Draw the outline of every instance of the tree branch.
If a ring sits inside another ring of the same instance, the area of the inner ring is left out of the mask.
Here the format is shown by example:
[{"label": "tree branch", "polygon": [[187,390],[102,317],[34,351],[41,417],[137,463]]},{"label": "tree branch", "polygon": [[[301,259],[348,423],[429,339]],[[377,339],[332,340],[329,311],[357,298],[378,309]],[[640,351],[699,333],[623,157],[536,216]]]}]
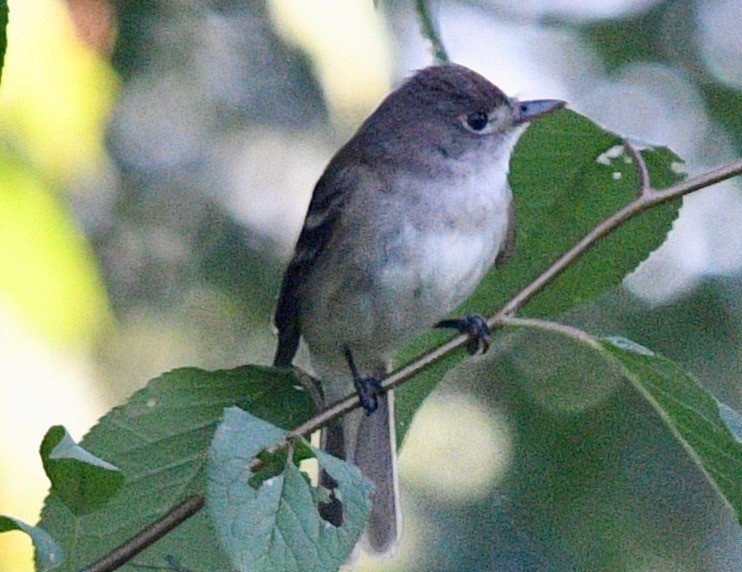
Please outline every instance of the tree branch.
[{"label": "tree branch", "polygon": [[626,139],[624,145],[630,154],[634,162],[639,180],[639,186],[638,195],[644,195],[651,192],[651,185],[650,178],[647,166],[637,147],[631,143],[628,139]]},{"label": "tree branch", "polygon": [[583,330],[563,323],[547,320],[535,318],[521,318],[504,316],[500,319],[499,324],[506,327],[516,327],[536,329],[549,332],[558,333],[573,339],[587,345],[596,346],[594,337]]},{"label": "tree branch", "polygon": [[[491,327],[496,326],[496,320],[499,316],[512,315],[522,306],[556,278],[592,246],[616,228],[640,213],[662,203],[679,198],[689,193],[742,174],[742,160],[731,164],[719,167],[698,176],[686,179],[662,190],[657,190],[650,187],[621,209],[597,225],[531,283],[524,288],[506,304],[488,322]],[[637,157],[644,163],[638,152]]]},{"label": "tree branch", "polygon": [[[718,167],[703,174],[686,179],[662,190],[656,190],[649,187],[649,191],[638,196],[621,209],[598,224],[571,248],[487,320],[488,325],[493,329],[508,321],[512,324],[513,316],[521,307],[555,279],[602,238],[619,226],[640,213],[662,203],[676,199],[695,191],[742,174],[742,160]],[[419,357],[409,364],[393,372],[382,380],[382,386],[386,391],[395,388],[466,344],[468,340],[467,335],[459,335]],[[287,434],[287,439],[292,439],[309,434],[327,425],[336,418],[360,406],[357,394],[353,394],[332,404]]]},{"label": "tree branch", "polygon": [[[686,179],[662,190],[658,190],[651,187],[645,162],[638,150],[626,142],[627,149],[634,159],[639,176],[639,195],[621,209],[598,224],[570,249],[487,320],[488,325],[493,329],[500,326],[533,327],[559,332],[584,342],[592,343],[592,337],[580,330],[563,324],[543,320],[515,318],[514,314],[603,237],[638,214],[660,204],[742,174],[742,160],[716,168],[697,176]],[[145,527],[142,531],[88,568],[83,572],[108,572],[120,566],[203,508],[205,500],[201,494],[190,498],[177,505],[166,515],[154,523]],[[419,357],[411,363],[393,372],[382,380],[382,387],[387,390],[395,388],[442,359],[452,352],[465,346],[468,341],[467,335],[459,335]],[[361,406],[356,393],[334,403],[288,433],[276,447],[281,447],[298,438],[312,433],[344,414]]]},{"label": "tree branch", "polygon": [[438,63],[449,62],[449,57],[441,39],[434,19],[431,13],[429,2],[428,0],[415,0],[415,7],[420,23],[422,30],[422,35],[430,41],[434,57]]},{"label": "tree branch", "polygon": [[158,520],[146,527],[136,535],[90,566],[80,572],[108,572],[116,569],[129,561],[145,549],[201,510],[205,504],[205,499],[203,495],[195,495],[183,501]]}]

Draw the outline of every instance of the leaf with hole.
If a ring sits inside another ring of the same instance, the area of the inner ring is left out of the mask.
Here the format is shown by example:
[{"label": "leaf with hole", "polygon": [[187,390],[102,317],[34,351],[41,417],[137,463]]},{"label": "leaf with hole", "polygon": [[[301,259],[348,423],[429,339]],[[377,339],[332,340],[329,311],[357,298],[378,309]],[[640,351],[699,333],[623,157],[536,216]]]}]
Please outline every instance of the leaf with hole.
[{"label": "leaf with hole", "polygon": [[[62,569],[76,571],[96,560],[165,514],[174,506],[188,497],[204,493],[206,486],[205,470],[210,444],[225,407],[239,406],[287,430],[306,420],[313,411],[313,403],[302,386],[301,373],[291,369],[278,369],[260,366],[245,366],[231,370],[210,372],[194,368],[183,368],[161,375],[131,396],[127,402],[107,413],[79,443],[84,449],[120,468],[127,478],[118,494],[100,509],[84,515],[75,514],[54,490],[45,501],[40,525],[54,536],[65,550],[67,557]],[[202,510],[136,557],[135,563],[144,567],[168,567],[168,559],[175,557],[184,569],[198,571],[229,570],[229,560],[220,547],[206,512]]]},{"label": "leaf with hole", "polygon": [[338,482],[337,493],[344,506],[343,525],[336,527],[323,520],[318,513],[316,491],[295,463],[295,459],[286,457],[282,471],[256,485],[255,459],[262,450],[281,442],[284,431],[237,408],[225,410],[224,419],[215,434],[209,464],[207,502],[214,527],[234,568],[241,571],[333,571],[345,562],[361,534],[369,514],[371,485],[355,466],[332,457],[316,449],[311,449],[321,465]]}]

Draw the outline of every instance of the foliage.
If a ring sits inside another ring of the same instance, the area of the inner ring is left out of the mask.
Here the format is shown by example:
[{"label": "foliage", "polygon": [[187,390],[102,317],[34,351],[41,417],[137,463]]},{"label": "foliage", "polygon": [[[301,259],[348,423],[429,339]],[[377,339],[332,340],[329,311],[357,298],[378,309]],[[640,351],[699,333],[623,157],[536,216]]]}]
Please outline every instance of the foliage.
[{"label": "foliage", "polygon": [[[517,238],[516,255],[504,268],[491,271],[471,297],[456,313],[462,314],[491,312],[501,306],[597,224],[636,197],[639,184],[636,167],[620,137],[601,128],[577,113],[564,110],[531,125],[518,143],[512,159],[510,180],[516,203]],[[523,308],[523,312],[531,316],[556,317],[573,306],[586,303],[615,287],[664,241],[677,215],[681,201],[675,200],[643,213],[603,239]],[[414,382],[405,385],[397,391],[398,416],[398,443],[402,441],[414,413],[445,372],[466,356],[461,350],[434,367],[422,372]],[[654,187],[665,187],[681,179],[677,166],[682,164],[681,159],[666,147],[646,148],[642,153]],[[417,341],[402,353],[402,360],[407,361],[443,339],[443,335],[434,332]]]},{"label": "foliage", "polygon": [[[352,465],[336,460],[286,432],[312,419],[313,407],[305,388],[313,381],[299,370],[281,370],[251,365],[227,371],[182,368],[160,376],[103,417],[78,446],[60,425],[50,429],[41,446],[42,462],[52,484],[38,528],[9,517],[0,517],[0,531],[20,530],[29,534],[37,550],[37,568],[76,570],[107,553],[192,495],[206,495],[208,509],[190,518],[130,561],[129,566],[177,568],[190,570],[239,569],[333,570],[345,561],[360,534],[369,510],[369,485]],[[610,233],[523,307],[521,315],[558,322],[515,320],[505,326],[526,326],[515,332],[499,331],[487,367],[502,385],[517,387],[521,441],[530,447],[512,469],[519,487],[531,486],[524,503],[546,530],[561,507],[579,511],[585,467],[620,477],[624,474],[598,453],[576,471],[577,490],[562,491],[565,498],[551,499],[551,485],[567,487],[561,480],[593,430],[584,419],[599,420],[609,407],[605,396],[632,397],[623,413],[648,410],[653,416],[642,424],[660,434],[659,420],[739,519],[742,513],[740,415],[716,399],[698,380],[674,362],[620,336],[618,326],[599,337],[588,322],[580,334],[567,327],[573,313],[591,314],[647,256],[663,243],[677,216],[680,202],[678,198],[643,212]],[[620,138],[570,110],[536,123],[521,139],[512,161],[511,181],[516,197],[519,236],[516,256],[508,266],[492,272],[459,311],[493,313],[587,232],[635,197],[640,185],[636,162]],[[205,247],[198,272],[227,292],[237,276],[244,285],[234,298],[251,321],[264,320],[278,262],[243,253],[252,246],[239,228],[220,221],[202,231]],[[633,47],[645,58],[660,58],[662,49],[641,44],[636,31],[658,23],[658,8],[629,27],[623,20],[584,26],[585,39],[598,43],[614,36],[621,39],[603,56],[612,69],[631,59]],[[400,446],[417,410],[447,372],[467,357],[460,348],[422,370],[396,390]],[[328,492],[311,485],[303,460],[314,457],[337,481],[347,512],[343,526],[335,528],[322,521],[315,508]],[[654,187],[665,188],[682,179],[682,160],[665,146],[640,149]],[[729,113],[739,101],[739,92],[707,82],[704,91],[713,113],[730,125],[739,140],[739,114]],[[672,342],[698,345],[701,338],[715,352],[734,343],[724,335],[700,335],[703,326],[674,317],[683,326]],[[18,216],[7,216],[19,244],[33,248],[49,243],[48,225],[20,224]],[[116,56],[138,66],[135,47],[151,49],[150,26],[123,18],[122,29],[138,36]],[[423,29],[441,61],[447,57],[427,1],[415,1]],[[445,333],[435,332],[414,342],[398,359],[408,364],[446,339]],[[47,203],[24,191],[19,202],[6,192],[10,215],[21,205],[28,220],[38,220],[38,205]],[[462,567],[452,554],[470,554],[443,543],[430,551],[430,558],[452,558],[451,568]],[[522,470],[535,450],[554,463],[550,471]],[[0,74],[6,45],[7,1],[0,0]],[[639,313],[656,335],[671,329],[645,308]],[[92,269],[90,295],[80,295],[91,306],[105,305]],[[15,177],[23,168],[6,169],[0,177],[13,191],[25,188]],[[291,126],[294,117],[278,111],[281,102],[266,106],[270,122],[277,113]],[[632,568],[618,556],[609,567],[596,560],[585,568]],[[486,528],[471,529],[466,510],[457,511],[470,535],[486,535]],[[134,10],[144,23],[151,13],[148,3],[138,1]],[[714,352],[707,369],[727,376]],[[9,257],[7,277],[23,276],[13,265],[20,257]],[[477,507],[493,522],[501,507]],[[559,414],[537,404],[546,392]],[[577,518],[568,518],[573,535],[583,533]],[[540,365],[533,379],[518,365]],[[309,73],[298,61],[286,64],[300,75]],[[691,370],[698,362],[669,354]],[[63,280],[32,280],[37,289]],[[618,536],[606,518],[606,539]],[[615,428],[605,441],[622,441]],[[693,304],[706,310],[707,300],[697,297]],[[67,218],[58,226],[69,235]],[[127,198],[139,208],[139,194]],[[606,552],[621,550],[606,541]],[[159,202],[152,212],[168,211]],[[42,228],[43,237],[26,232]],[[30,304],[47,319],[45,309]],[[66,318],[80,324],[73,311]],[[620,319],[630,323],[627,310]]]},{"label": "foliage", "polygon": [[657,355],[640,345],[623,338],[605,338],[598,342],[599,349],[621,366],[622,372],[652,405],[695,461],[700,466],[736,515],[738,521],[742,522],[742,444],[739,437],[740,416],[724,404],[719,402],[698,384],[694,378],[670,360]]},{"label": "foliage", "polygon": [[42,572],[57,569],[64,560],[64,553],[59,545],[46,531],[39,527],[32,526],[18,519],[10,517],[4,515],[0,515],[0,533],[17,530],[22,531],[29,535],[36,549],[38,569]]},{"label": "foliage", "polygon": [[41,445],[40,452],[44,469],[52,485],[52,492],[57,495],[73,513],[79,515],[86,514],[99,508],[118,493],[124,481],[124,474],[116,467],[96,457],[75,443],[65,428],[61,426],[54,426],[47,432]]},{"label": "foliage", "polygon": [[[150,381],[147,387],[137,392],[124,404],[110,411],[81,441],[80,446],[117,467],[125,474],[126,480],[119,494],[97,511],[87,514],[75,514],[53,489],[43,508],[40,525],[67,549],[63,570],[76,570],[103,555],[183,499],[204,492],[210,444],[226,407],[238,406],[275,425],[289,429],[311,414],[311,402],[301,387],[299,377],[292,371],[277,372],[265,367],[245,366],[234,370],[210,372],[189,368],[175,370]],[[185,567],[205,569],[225,569],[228,562],[220,548],[206,514],[202,512],[149,549],[136,561],[164,566],[169,555],[176,555]]]},{"label": "foliage", "polygon": [[316,506],[318,490],[312,487],[291,458],[286,461],[282,471],[257,485],[251,482],[257,472],[245,466],[245,460],[255,458],[261,450],[280,441],[285,433],[237,408],[226,409],[212,444],[207,494],[211,516],[218,535],[234,567],[239,570],[269,571],[278,570],[293,571],[334,570],[344,563],[362,531],[371,509],[370,495],[371,485],[352,464],[336,459],[318,449],[311,448],[312,453],[338,484],[338,493],[345,507],[343,524],[336,528],[318,519]]},{"label": "foliage", "polygon": [[[315,507],[319,492],[311,488],[290,454],[272,461],[265,477],[256,482],[251,462],[266,463],[259,451],[282,444],[284,431],[308,419],[311,403],[299,384],[307,384],[308,376],[298,372],[250,366],[228,372],[209,372],[193,369],[176,370],[155,380],[102,420],[81,443],[86,449],[122,469],[128,478],[120,494],[104,507],[89,515],[76,514],[62,501],[63,495],[53,489],[44,509],[41,524],[67,547],[69,569],[76,568],[136,533],[150,519],[191,494],[207,494],[212,524],[200,513],[136,559],[139,564],[164,565],[169,554],[177,554],[180,564],[192,569],[205,569],[227,559],[239,570],[268,569],[333,570],[346,559],[361,532],[368,510],[368,484],[362,484],[356,470],[317,451],[312,452],[339,482],[341,496],[347,504],[348,521],[337,530],[322,521]],[[566,112],[532,130],[519,147],[512,166],[515,193],[530,193],[520,211],[523,257],[498,278],[487,277],[467,306],[475,304],[493,309],[510,297],[553,258],[590,229],[637,195],[637,170],[617,138],[574,113]],[[677,366],[629,343],[608,340],[593,343],[616,364],[653,405],[739,515],[741,502],[733,478],[742,461],[741,447],[723,423],[713,398]],[[636,218],[603,241],[551,285],[527,310],[532,314],[552,316],[610,289],[662,242],[677,213],[677,202],[668,203]],[[426,394],[463,355],[459,350],[399,390],[400,417],[406,425]],[[663,148],[643,151],[653,182],[666,185],[676,182],[678,157]],[[191,550],[186,539],[200,538],[197,550]],[[561,229],[562,240],[553,239],[557,227]],[[559,176],[549,178],[555,165]]]}]

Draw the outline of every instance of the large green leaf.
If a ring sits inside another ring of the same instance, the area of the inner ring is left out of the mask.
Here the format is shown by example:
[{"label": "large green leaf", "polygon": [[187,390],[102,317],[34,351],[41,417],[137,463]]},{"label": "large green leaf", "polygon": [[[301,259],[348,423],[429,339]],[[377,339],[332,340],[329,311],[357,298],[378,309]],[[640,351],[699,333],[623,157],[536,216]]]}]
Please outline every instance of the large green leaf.
[{"label": "large green leaf", "polygon": [[124,481],[124,474],[116,467],[91,454],[75,442],[63,426],[53,426],[45,435],[40,450],[44,469],[52,484],[52,491],[76,514],[87,514],[109,501],[120,489]]},{"label": "large green leaf", "polygon": [[[119,494],[99,511],[76,517],[54,492],[45,501],[40,525],[57,539],[64,548],[67,556],[63,570],[77,570],[100,557],[164,514],[177,503],[194,494],[203,494],[206,486],[205,470],[210,443],[225,407],[236,406],[244,408],[280,427],[291,428],[306,420],[314,409],[311,400],[302,388],[297,372],[257,366],[245,366],[234,370],[209,372],[193,368],[178,369],[150,381],[147,387],[137,392],[123,405],[106,414],[80,443],[86,450],[114,464],[124,472],[126,481]],[[152,566],[166,566],[168,558],[173,558],[190,571],[229,570],[229,561],[220,548],[206,513],[201,511],[136,558],[135,562]]]},{"label": "large green leaf", "polygon": [[[639,184],[636,168],[620,137],[599,127],[588,119],[572,111],[564,110],[534,123],[522,137],[512,157],[510,181],[515,197],[518,238],[514,258],[502,271],[488,274],[481,287],[464,306],[466,310],[486,311],[501,305],[600,222],[636,197]],[[593,299],[614,287],[664,242],[678,213],[681,201],[677,200],[645,211],[604,238],[546,289],[524,307],[522,313],[545,317],[556,316],[579,302]],[[682,160],[665,146],[643,149],[641,154],[647,164],[652,185],[656,188],[664,188],[684,178]]]},{"label": "large green leaf", "polygon": [[[517,239],[515,254],[505,267],[490,272],[472,296],[455,313],[460,315],[472,313],[490,314],[536,277],[596,225],[636,197],[639,183],[636,169],[619,136],[604,130],[586,118],[572,111],[563,110],[535,122],[520,139],[512,157],[510,181],[515,196]],[[522,314],[553,318],[578,303],[593,299],[616,286],[665,240],[679,209],[680,200],[655,207],[639,215],[599,242],[535,298],[523,307]],[[425,398],[450,368],[467,355],[460,351],[426,370],[397,390],[397,431],[400,444],[415,412]],[[682,178],[682,161],[667,148],[658,147],[641,150],[654,187],[663,189]],[[405,362],[441,343],[448,337],[436,332],[422,337],[401,353],[398,361]]]},{"label": "large green leaf", "polygon": [[738,520],[742,522],[742,443],[736,430],[731,427],[739,423],[739,414],[719,402],[688,373],[673,362],[633,342],[620,338],[602,338],[597,341],[598,348],[619,365],[627,378],[651,404],[735,513]]},{"label": "large green leaf", "polygon": [[[539,326],[525,324],[522,333],[529,335],[522,364],[519,354],[500,360],[501,369],[524,385],[530,383],[529,377],[534,377],[533,384],[559,385],[564,399],[578,411],[586,402],[594,404],[604,400],[599,394],[609,392],[614,384],[624,378],[645,398],[734,512],[739,520],[742,513],[742,442],[739,437],[740,417],[738,413],[718,401],[689,373],[674,362],[636,343],[621,337],[593,337],[583,332],[579,335],[543,324]],[[541,406],[549,406],[549,387],[530,389],[529,395],[536,397]],[[566,387],[573,377],[577,377],[574,387]],[[563,412],[570,408],[559,403],[558,408]],[[569,361],[565,354],[571,354],[573,359]],[[559,399],[553,393],[550,399]],[[553,349],[544,352],[550,345]]]},{"label": "large green leaf", "polygon": [[248,462],[263,449],[280,441],[285,432],[237,408],[225,410],[224,418],[215,435],[210,459],[207,502],[214,526],[234,567],[240,571],[334,571],[345,562],[361,534],[371,508],[370,494],[371,486],[356,467],[312,448],[321,466],[331,474],[338,484],[337,491],[345,506],[343,524],[337,528],[322,520],[318,512],[316,491],[294,463],[294,459],[288,459],[280,472],[256,485],[254,481],[258,471],[252,472]]}]

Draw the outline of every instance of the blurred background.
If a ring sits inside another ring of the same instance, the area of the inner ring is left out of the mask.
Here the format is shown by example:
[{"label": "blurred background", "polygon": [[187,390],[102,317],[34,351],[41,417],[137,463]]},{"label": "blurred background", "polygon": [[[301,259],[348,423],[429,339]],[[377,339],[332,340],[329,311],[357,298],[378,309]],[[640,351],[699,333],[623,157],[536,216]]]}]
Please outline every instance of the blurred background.
[{"label": "blurred background", "polygon": [[[185,364],[213,369],[270,361],[274,345],[269,319],[281,276],[315,183],[328,159],[395,84],[432,60],[409,0],[324,0],[10,0],[9,47],[0,98],[0,511],[35,523],[48,486],[36,452],[47,427],[60,422],[79,440],[98,417],[157,374]],[[536,339],[529,354],[495,354],[458,369],[420,411],[400,458],[406,530],[397,558],[383,563],[361,562],[364,570],[742,570],[742,533],[733,518],[653,412],[622,382],[597,364],[591,377],[569,365],[592,359],[564,342]],[[742,3],[733,0],[441,1],[431,3],[451,59],[476,69],[513,96],[558,98],[618,133],[669,146],[686,160],[691,175],[739,156],[742,139]],[[742,404],[742,195],[738,182],[726,182],[688,197],[667,243],[627,279],[623,288],[565,318],[597,333],[623,334],[673,359],[695,374],[717,397],[738,410]],[[0,534],[0,572],[31,570],[32,550],[25,535]]]}]

